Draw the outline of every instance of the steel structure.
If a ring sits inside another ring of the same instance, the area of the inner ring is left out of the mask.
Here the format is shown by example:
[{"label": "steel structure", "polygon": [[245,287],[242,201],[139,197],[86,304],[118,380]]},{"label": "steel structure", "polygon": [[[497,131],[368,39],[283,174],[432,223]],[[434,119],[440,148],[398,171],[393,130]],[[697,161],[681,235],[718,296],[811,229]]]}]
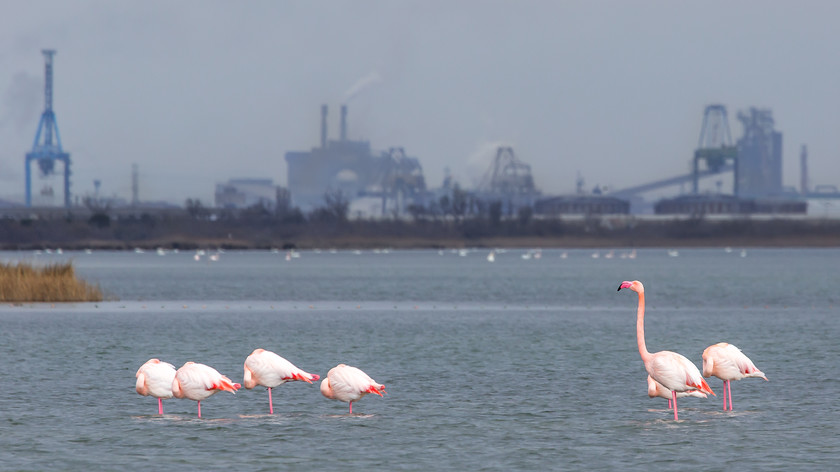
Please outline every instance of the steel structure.
[{"label": "steel structure", "polygon": [[388,201],[393,202],[393,209],[398,213],[404,212],[406,208],[406,202],[418,199],[427,190],[422,168],[418,159],[406,156],[404,147],[391,147],[387,153],[387,157],[383,160],[379,170],[380,175],[375,178],[380,182],[382,201],[382,215],[386,214]]},{"label": "steel structure", "polygon": [[32,161],[36,161],[43,177],[54,173],[55,161],[63,162],[64,188],[64,207],[69,208],[71,204],[70,195],[70,154],[63,151],[59,132],[54,112],[52,107],[53,91],[53,57],[57,51],[46,49],[42,50],[45,60],[45,107],[40,120],[31,151],[26,154],[25,161],[26,186],[25,191],[26,206],[30,208],[32,204],[31,187],[32,182],[31,167]]},{"label": "steel structure", "polygon": [[[704,161],[706,165],[706,175],[719,173],[733,168],[735,173],[733,194],[738,195],[738,167],[737,163],[738,155],[737,148],[733,145],[725,106],[716,104],[705,107],[703,122],[697,150],[694,155],[692,173],[692,187],[694,195],[698,193],[698,183],[701,172],[699,166],[700,161]],[[731,160],[733,165],[727,166]]]},{"label": "steel structure", "polygon": [[[650,191],[692,182],[692,193],[698,193],[699,179],[705,177],[731,171],[735,173],[733,193],[738,194],[738,148],[733,145],[725,105],[708,105],[705,109],[698,146],[694,154],[692,162],[692,171],[688,173],[610,192],[612,196],[629,197]],[[702,160],[705,164],[704,169],[699,165]]]},{"label": "steel structure", "polygon": [[532,207],[537,199],[541,196],[541,192],[536,188],[531,170],[531,166],[519,160],[510,146],[499,146],[495,158],[483,177],[476,193],[478,199],[486,202],[497,201],[503,203],[503,213],[512,215],[522,207]]},{"label": "steel structure", "polygon": [[512,195],[532,194],[537,192],[535,187],[530,165],[517,159],[511,147],[499,146],[493,163],[485,175],[479,188],[482,191],[494,194]]}]

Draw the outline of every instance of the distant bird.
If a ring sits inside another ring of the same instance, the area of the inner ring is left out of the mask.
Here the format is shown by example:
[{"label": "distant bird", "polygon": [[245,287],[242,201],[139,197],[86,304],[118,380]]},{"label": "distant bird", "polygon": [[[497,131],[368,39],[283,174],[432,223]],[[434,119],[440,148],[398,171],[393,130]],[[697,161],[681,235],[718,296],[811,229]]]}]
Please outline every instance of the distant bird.
[{"label": "distant bird", "polygon": [[268,388],[269,400],[269,412],[273,415],[272,389],[289,381],[303,381],[310,384],[320,379],[319,375],[308,373],[300,369],[287,360],[273,352],[258,348],[253,351],[246,359],[244,365],[244,371],[243,386],[247,389],[253,389],[257,384]]},{"label": "distant bird", "polygon": [[636,331],[638,348],[646,370],[653,379],[672,391],[672,397],[674,412],[674,419],[678,421],[677,397],[678,393],[697,390],[703,393],[708,393],[715,395],[694,364],[685,357],[677,353],[669,351],[660,351],[652,354],[647,350],[644,337],[644,311],[645,307],[644,286],[639,280],[634,281],[623,281],[617,289],[629,288],[638,294],[637,323]]},{"label": "distant bird", "polygon": [[173,365],[154,358],[148,361],[140,367],[136,373],[136,390],[138,394],[145,396],[152,396],[158,398],[158,414],[163,415],[162,399],[172,398],[173,394],[172,389],[172,384],[176,371]]},{"label": "distant bird", "polygon": [[176,371],[174,379],[172,383],[172,394],[177,398],[186,398],[198,402],[198,417],[201,418],[201,401],[205,399],[219,391],[229,391],[235,393],[241,386],[240,384],[231,382],[229,378],[221,374],[213,368],[204,364],[188,362]]},{"label": "distant bird", "polygon": [[494,262],[495,260],[495,251],[491,250],[489,254],[487,256],[487,261],[490,262]]},{"label": "distant bird", "polygon": [[[673,408],[672,403],[672,391],[653,379],[649,374],[647,378],[648,390],[648,394],[650,398],[662,397],[667,399],[669,409]],[[676,394],[678,398],[689,396],[701,398],[707,398],[706,394],[697,390],[693,390],[686,392],[680,392]]]},{"label": "distant bird", "polygon": [[343,364],[340,364],[330,370],[320,386],[321,392],[325,397],[349,403],[349,413],[352,414],[352,406],[353,402],[357,401],[369,393],[372,393],[381,396],[385,393],[385,386],[376,382],[364,372],[357,368]]},{"label": "distant bird", "polygon": [[727,410],[726,398],[729,397],[729,406],[728,410],[732,411],[731,380],[738,380],[748,377],[762,378],[767,381],[765,374],[759,370],[749,358],[742,353],[740,349],[731,344],[722,342],[707,347],[702,354],[703,362],[703,376],[707,377],[714,376],[723,380],[724,396],[723,410]]}]

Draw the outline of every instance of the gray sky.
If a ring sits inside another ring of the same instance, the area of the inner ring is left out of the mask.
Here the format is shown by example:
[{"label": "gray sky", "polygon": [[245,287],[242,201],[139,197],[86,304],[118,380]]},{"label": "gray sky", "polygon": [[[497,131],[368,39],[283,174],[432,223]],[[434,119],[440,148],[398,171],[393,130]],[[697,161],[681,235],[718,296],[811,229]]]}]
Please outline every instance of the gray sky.
[{"label": "gray sky", "polygon": [[31,148],[43,103],[43,48],[56,48],[54,106],[65,151],[72,153],[73,193],[92,193],[94,179],[102,179],[102,193],[130,198],[132,162],[140,167],[140,199],[182,202],[190,196],[212,204],[215,183],[238,177],[271,177],[279,184],[286,184],[285,151],[308,149],[318,144],[320,104],[330,105],[330,136],[337,137],[338,107],[353,89],[361,88],[349,101],[348,134],[351,139],[368,139],[377,151],[398,145],[421,160],[429,186],[439,187],[446,166],[463,185],[471,188],[488,167],[490,152],[499,143],[512,144],[518,157],[532,166],[537,184],[545,193],[572,193],[578,170],[589,187],[598,184],[619,188],[685,173],[698,142],[704,106],[715,102],[727,105],[733,139],[742,135],[736,112],[752,106],[772,109],[778,131],[784,134],[784,184],[799,185],[799,147],[807,143],[812,183],[840,185],[840,27],[840,2],[818,1],[299,1],[236,1],[0,0],[0,198],[24,194],[24,154]]}]

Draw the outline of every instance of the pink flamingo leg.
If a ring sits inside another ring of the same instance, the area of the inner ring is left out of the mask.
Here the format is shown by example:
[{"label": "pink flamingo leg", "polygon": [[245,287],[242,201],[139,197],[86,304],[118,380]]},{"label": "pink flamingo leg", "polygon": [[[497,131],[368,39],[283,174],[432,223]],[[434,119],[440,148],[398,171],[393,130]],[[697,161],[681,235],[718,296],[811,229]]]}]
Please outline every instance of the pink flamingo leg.
[{"label": "pink flamingo leg", "polygon": [[272,394],[272,390],[269,386],[268,391],[269,400],[270,410],[270,414],[273,414],[273,409]]},{"label": "pink flamingo leg", "polygon": [[731,411],[733,408],[732,402],[731,385],[731,380],[727,380],[727,385],[726,385],[728,393],[729,403],[729,410]]},{"label": "pink flamingo leg", "polygon": [[726,380],[723,380],[723,410],[725,411],[727,410],[726,393]]},{"label": "pink flamingo leg", "polygon": [[674,420],[678,420],[678,416],[677,401],[676,391],[673,391],[672,394],[674,414]]},{"label": "pink flamingo leg", "polygon": [[669,397],[668,402],[668,409],[672,409],[672,401]]},{"label": "pink flamingo leg", "polygon": [[200,401],[196,402],[198,403],[198,418],[201,418],[201,406]]},{"label": "pink flamingo leg", "polygon": [[162,399],[160,398],[158,398],[159,415],[163,415]]},{"label": "pink flamingo leg", "polygon": [[349,402],[349,414],[352,414],[352,402]]}]

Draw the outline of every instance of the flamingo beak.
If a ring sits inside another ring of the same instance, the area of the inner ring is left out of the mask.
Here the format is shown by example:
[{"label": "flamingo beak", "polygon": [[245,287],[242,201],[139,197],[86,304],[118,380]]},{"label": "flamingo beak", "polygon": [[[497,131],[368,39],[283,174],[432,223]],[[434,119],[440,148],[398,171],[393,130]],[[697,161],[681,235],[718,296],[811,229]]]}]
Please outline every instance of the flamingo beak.
[{"label": "flamingo beak", "polygon": [[632,282],[627,281],[623,281],[618,288],[617,291],[619,291],[623,288],[627,288],[631,287],[632,283]]}]

